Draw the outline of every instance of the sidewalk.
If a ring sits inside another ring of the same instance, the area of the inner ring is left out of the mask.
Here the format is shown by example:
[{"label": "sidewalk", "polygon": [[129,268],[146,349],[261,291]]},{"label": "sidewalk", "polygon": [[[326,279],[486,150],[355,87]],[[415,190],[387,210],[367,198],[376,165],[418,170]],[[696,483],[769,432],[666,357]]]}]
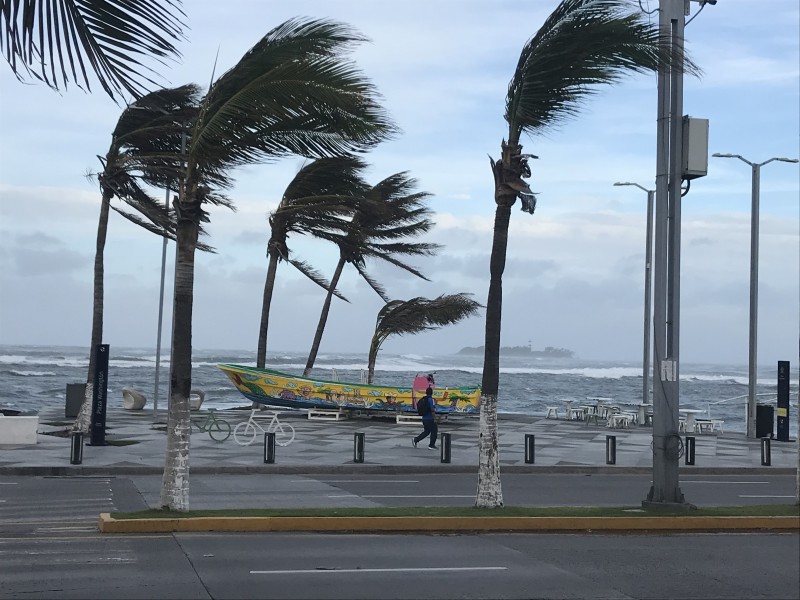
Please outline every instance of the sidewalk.
[{"label": "sidewalk", "polygon": [[[422,429],[416,424],[396,424],[393,417],[358,417],[340,421],[308,421],[304,412],[283,411],[280,418],[293,425],[297,433],[293,442],[286,447],[276,446],[275,463],[265,464],[263,435],[250,446],[239,446],[232,436],[222,444],[211,440],[207,433],[194,431],[191,437],[190,463],[193,474],[264,472],[287,473],[356,472],[477,472],[478,417],[452,416],[441,424],[438,432],[451,434],[451,462],[443,463],[440,451],[429,451],[424,443],[415,449],[410,439]],[[519,415],[500,415],[498,421],[501,468],[503,472],[547,471],[552,472],[648,472],[652,467],[652,428],[609,429],[602,425]],[[126,411],[120,408],[110,408],[106,421],[106,441],[127,442],[131,445],[84,446],[81,465],[70,465],[70,438],[47,435],[68,430],[62,407],[40,412],[37,445],[0,445],[0,475],[158,474],[163,471],[166,443],[166,416],[163,410],[154,421],[152,410]],[[680,469],[692,473],[734,472],[795,473],[797,468],[797,442],[770,441],[771,466],[761,466],[761,440],[749,440],[742,433],[692,434],[695,439],[695,466],[687,466],[683,457],[679,459]],[[249,418],[250,410],[227,410],[216,413],[233,427]],[[354,463],[354,433],[364,433],[364,463]],[[606,437],[616,436],[616,464],[606,465]],[[525,463],[525,434],[535,435],[534,464]],[[191,414],[196,419],[206,411]]]}]

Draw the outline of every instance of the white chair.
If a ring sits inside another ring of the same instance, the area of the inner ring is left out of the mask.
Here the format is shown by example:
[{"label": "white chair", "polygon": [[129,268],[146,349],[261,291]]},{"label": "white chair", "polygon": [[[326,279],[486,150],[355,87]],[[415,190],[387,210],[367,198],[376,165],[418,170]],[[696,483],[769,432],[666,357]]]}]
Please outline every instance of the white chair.
[{"label": "white chair", "polygon": [[190,392],[189,402],[190,410],[193,411],[198,411],[203,403],[205,396],[204,391],[200,389],[196,389],[192,388]]},{"label": "white chair", "polygon": [[558,411],[558,407],[554,406],[547,406],[546,409],[547,409],[546,418],[548,419],[552,417],[557,420],[559,419]]},{"label": "white chair", "polygon": [[122,388],[123,402],[123,406],[125,410],[142,410],[146,404],[146,397],[137,391],[130,388]]}]

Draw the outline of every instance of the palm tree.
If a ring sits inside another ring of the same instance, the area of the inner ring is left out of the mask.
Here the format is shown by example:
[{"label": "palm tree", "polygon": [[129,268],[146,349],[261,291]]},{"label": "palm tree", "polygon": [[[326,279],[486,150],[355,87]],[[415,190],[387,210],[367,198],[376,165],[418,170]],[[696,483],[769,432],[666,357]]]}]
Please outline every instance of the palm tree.
[{"label": "palm tree", "polygon": [[267,247],[268,265],[262,304],[262,311],[259,332],[256,367],[263,368],[266,363],[267,342],[270,310],[278,263],[282,261],[288,262],[316,284],[346,300],[335,288],[336,282],[331,282],[330,286],[318,272],[305,262],[292,258],[287,242],[289,235],[295,233],[329,240],[334,230],[346,227],[345,218],[352,213],[355,199],[366,186],[360,174],[366,164],[358,158],[348,157],[330,157],[318,159],[302,167],[287,187],[279,204],[269,217],[270,235]]},{"label": "palm tree", "polygon": [[292,155],[309,157],[342,156],[370,148],[395,132],[377,101],[378,96],[373,86],[344,55],[349,48],[365,39],[345,25],[327,20],[291,19],[267,33],[234,67],[213,82],[189,131],[185,157],[185,168],[176,205],[177,229],[177,247],[173,312],[174,316],[167,447],[160,499],[161,507],[182,511],[188,510],[189,439],[190,431],[188,399],[191,387],[192,321],[194,258],[200,222],[208,218],[203,207],[215,190],[231,184],[227,172],[232,168]]},{"label": "palm tree", "polygon": [[401,172],[386,178],[365,192],[363,201],[356,204],[356,209],[343,235],[334,233],[332,240],[339,248],[340,256],[322,310],[303,376],[309,376],[314,364],[327,320],[334,290],[337,285],[345,264],[352,264],[361,276],[385,302],[390,301],[383,287],[366,272],[366,258],[373,258],[383,260],[428,281],[426,277],[416,269],[401,261],[398,256],[421,256],[432,255],[441,247],[437,244],[405,241],[411,237],[425,233],[433,226],[429,210],[423,203],[430,195],[426,192],[414,192],[417,181],[409,177],[407,172]]},{"label": "palm tree", "polygon": [[[191,119],[196,112],[200,90],[195,84],[177,88],[160,90],[146,95],[123,111],[112,134],[112,142],[105,156],[98,157],[103,167],[102,172],[96,175],[101,189],[101,204],[96,237],[96,249],[94,272],[93,313],[89,363],[85,398],[72,430],[84,433],[88,431],[95,370],[95,348],[101,343],[103,335],[104,279],[104,250],[107,234],[109,211],[114,210],[123,217],[157,235],[174,238],[175,227],[167,210],[145,190],[143,183],[168,187],[167,180],[178,181],[180,164],[173,160],[175,147],[180,147],[181,129],[183,123]],[[116,197],[136,212],[131,212],[110,203]]]},{"label": "palm tree", "polygon": [[148,84],[153,84],[154,70],[142,64],[142,57],[148,57],[164,65],[164,58],[181,56],[173,43],[183,37],[185,15],[181,8],[181,0],[27,0],[4,0],[0,5],[0,50],[19,80],[24,82],[26,75],[42,81],[55,90],[71,82],[90,91],[88,70],[92,71],[107,94],[115,101],[127,93],[138,99],[144,94]]},{"label": "palm tree", "polygon": [[546,130],[578,112],[581,102],[595,92],[594,85],[614,83],[627,73],[652,71],[669,61],[668,45],[661,42],[657,25],[648,23],[641,12],[627,0],[562,0],[537,33],[525,45],[507,91],[504,117],[509,126],[507,139],[502,142],[500,160],[490,160],[495,186],[496,209],[490,265],[490,284],[486,309],[485,348],[480,415],[479,470],[476,506],[490,508],[502,506],[497,433],[497,411],[502,295],[502,277],[505,266],[509,222],[512,207],[519,196],[524,212],[534,213],[536,199],[525,180],[531,175],[528,159],[533,156],[523,154],[520,139],[523,133],[534,134]]},{"label": "palm tree", "polygon": [[419,333],[423,331],[434,330],[446,325],[454,324],[476,313],[481,305],[470,298],[471,294],[457,293],[458,294],[442,295],[434,299],[419,297],[404,301],[400,300],[393,300],[385,304],[378,313],[375,330],[371,340],[368,358],[368,383],[373,383],[376,358],[382,344],[390,335],[402,335]]}]

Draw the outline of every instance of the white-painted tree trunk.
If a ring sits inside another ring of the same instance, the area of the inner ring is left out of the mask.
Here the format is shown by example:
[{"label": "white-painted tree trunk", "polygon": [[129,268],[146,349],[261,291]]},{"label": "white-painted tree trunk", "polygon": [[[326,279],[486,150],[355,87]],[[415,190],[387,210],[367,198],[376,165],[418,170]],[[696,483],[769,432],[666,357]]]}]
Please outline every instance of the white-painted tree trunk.
[{"label": "white-painted tree trunk", "polygon": [[93,395],[93,383],[87,383],[86,385],[84,398],[74,424],[73,423],[72,431],[81,433],[85,435],[89,433],[90,418],[91,414]]},{"label": "white-painted tree trunk", "polygon": [[478,485],[475,506],[479,508],[498,508],[503,506],[503,502],[500,473],[497,421],[497,395],[481,395],[479,434],[479,460]]},{"label": "white-painted tree trunk", "polygon": [[167,434],[167,446],[160,498],[160,508],[176,511],[189,511],[189,454],[191,427],[188,398],[181,398],[178,393],[171,397],[169,406]]}]

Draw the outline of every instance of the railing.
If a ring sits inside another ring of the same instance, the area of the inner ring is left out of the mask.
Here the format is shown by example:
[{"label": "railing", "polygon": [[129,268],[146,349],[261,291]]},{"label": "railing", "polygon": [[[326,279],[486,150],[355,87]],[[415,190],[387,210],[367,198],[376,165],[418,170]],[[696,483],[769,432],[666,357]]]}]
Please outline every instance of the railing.
[{"label": "railing", "polygon": [[[749,398],[749,394],[741,395],[712,402],[707,402],[707,418],[711,419],[711,415],[710,408],[712,405],[716,405],[728,402],[732,400],[737,400]],[[777,392],[767,392],[763,393],[754,394],[757,396],[771,396],[777,398]]]}]

